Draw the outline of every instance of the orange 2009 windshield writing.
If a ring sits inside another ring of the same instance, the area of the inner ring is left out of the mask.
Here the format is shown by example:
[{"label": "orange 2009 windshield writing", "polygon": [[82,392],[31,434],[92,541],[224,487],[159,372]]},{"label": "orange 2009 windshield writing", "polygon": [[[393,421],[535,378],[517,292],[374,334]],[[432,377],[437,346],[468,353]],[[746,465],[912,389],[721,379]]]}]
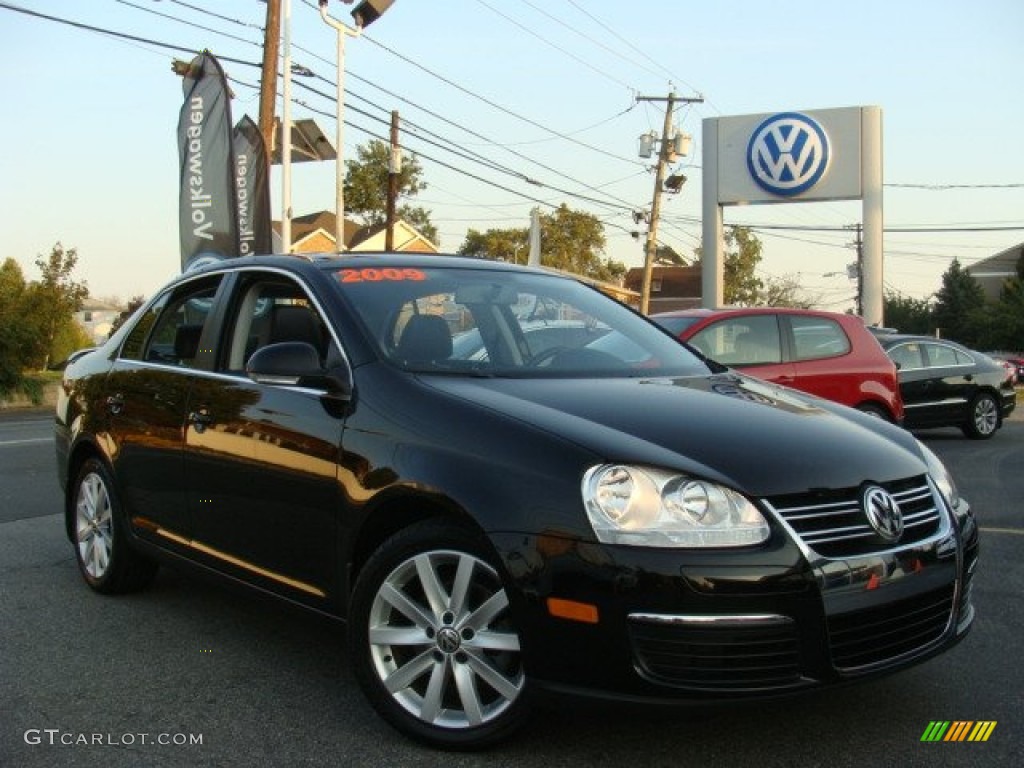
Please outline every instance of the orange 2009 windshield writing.
[{"label": "orange 2009 windshield writing", "polygon": [[400,269],[396,268],[365,268],[361,269],[340,269],[340,282],[345,283],[377,282],[386,281],[422,281],[426,279],[426,274],[419,269],[409,268]]}]

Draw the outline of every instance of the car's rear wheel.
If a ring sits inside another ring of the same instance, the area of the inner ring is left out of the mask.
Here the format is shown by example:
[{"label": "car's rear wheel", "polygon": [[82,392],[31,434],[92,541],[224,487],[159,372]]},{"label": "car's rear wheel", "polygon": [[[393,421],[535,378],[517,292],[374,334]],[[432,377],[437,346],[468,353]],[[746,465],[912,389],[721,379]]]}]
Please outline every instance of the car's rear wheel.
[{"label": "car's rear wheel", "polygon": [[1000,420],[999,405],[991,394],[982,392],[975,397],[970,406],[969,415],[970,420],[963,426],[962,430],[965,435],[973,439],[988,439],[995,433],[999,426]]},{"label": "car's rear wheel", "polygon": [[505,738],[520,726],[526,715],[525,685],[519,634],[514,625],[503,580],[484,543],[469,531],[450,524],[429,521],[404,530],[385,542],[366,563],[355,585],[349,619],[349,639],[355,673],[374,708],[395,728],[416,740],[445,749],[479,749]]},{"label": "car's rear wheel", "polygon": [[868,415],[887,421],[893,421],[888,411],[881,406],[873,403],[862,403],[857,406],[857,410]]},{"label": "car's rear wheel", "polygon": [[142,589],[152,582],[157,570],[156,563],[133,550],[128,542],[115,485],[109,471],[103,463],[96,459],[89,459],[81,467],[74,487],[73,510],[76,561],[86,583],[96,591],[107,594],[130,592]]}]

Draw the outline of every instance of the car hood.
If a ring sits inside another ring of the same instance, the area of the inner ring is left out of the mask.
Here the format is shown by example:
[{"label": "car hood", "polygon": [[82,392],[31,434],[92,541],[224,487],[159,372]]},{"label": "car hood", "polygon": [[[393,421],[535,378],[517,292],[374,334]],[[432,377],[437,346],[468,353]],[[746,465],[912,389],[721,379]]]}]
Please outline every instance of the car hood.
[{"label": "car hood", "polygon": [[882,482],[923,474],[927,469],[910,434],[890,424],[791,390],[731,372],[723,374],[681,378],[601,379],[473,379],[438,376],[423,377],[420,381],[457,399],[470,402],[558,436],[592,452],[599,461],[644,463],[689,471],[763,497],[818,489],[856,486],[866,481]]}]

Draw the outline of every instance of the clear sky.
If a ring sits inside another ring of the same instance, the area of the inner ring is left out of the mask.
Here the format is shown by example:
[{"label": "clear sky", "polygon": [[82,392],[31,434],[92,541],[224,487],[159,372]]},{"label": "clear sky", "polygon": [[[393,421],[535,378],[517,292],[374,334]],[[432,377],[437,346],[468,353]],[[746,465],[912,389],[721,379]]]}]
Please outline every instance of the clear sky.
[{"label": "clear sky", "polygon": [[[680,194],[664,197],[660,240],[689,256],[700,240],[700,122],[705,117],[874,104],[883,109],[886,228],[1018,229],[983,231],[886,233],[885,285],[915,298],[933,294],[954,256],[969,264],[1024,240],[1024,4],[1018,0],[863,0],[855,3],[826,0],[696,2],[689,0],[397,0],[363,38],[347,42],[346,157],[373,135],[386,136],[389,110],[400,110],[405,149],[419,153],[428,187],[414,202],[432,211],[445,251],[458,249],[468,228],[526,227],[530,208],[568,205],[597,214],[606,224],[607,255],[633,266],[642,264],[642,241],[633,240],[631,211],[650,207],[654,173],[636,154],[638,135],[662,126],[663,106],[637,102],[635,96],[703,95],[705,102],[677,110],[676,123],[695,137],[692,154],[675,168],[690,177]],[[34,278],[33,260],[58,241],[79,251],[79,273],[96,297],[148,295],[178,270],[176,123],[183,93],[170,61],[192,55],[146,42],[129,41],[16,13],[10,5],[174,46],[258,64],[266,4],[254,0],[0,0],[0,67],[5,105],[0,123],[0,258],[15,257]],[[834,230],[860,220],[860,202],[728,208],[725,222],[793,226],[796,230],[763,230],[763,276],[795,276],[830,309],[850,308],[855,285],[842,274],[853,259],[852,233]],[[294,86],[294,118],[313,117],[334,140],[335,33],[321,21],[314,2],[292,0],[292,58],[320,77],[304,81],[325,96]],[[293,188],[295,214],[334,208],[334,166],[295,166]],[[258,114],[258,67],[221,61],[232,80],[234,118]],[[279,216],[280,174],[271,175],[275,217]],[[348,22],[350,6],[331,0],[330,12]]]}]

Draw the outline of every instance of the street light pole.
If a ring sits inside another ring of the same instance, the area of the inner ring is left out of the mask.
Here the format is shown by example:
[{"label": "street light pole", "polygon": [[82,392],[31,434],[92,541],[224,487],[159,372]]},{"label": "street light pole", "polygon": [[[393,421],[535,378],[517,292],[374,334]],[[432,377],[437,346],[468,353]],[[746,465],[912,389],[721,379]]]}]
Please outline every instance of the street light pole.
[{"label": "street light pole", "polygon": [[292,216],[291,193],[291,71],[291,0],[282,0],[283,32],[283,79],[282,94],[283,98],[281,142],[282,160],[282,205],[281,236],[283,253],[290,253],[292,244],[291,239],[291,220]]},{"label": "street light pole", "polygon": [[343,189],[344,179],[343,148],[344,130],[344,83],[345,61],[345,40],[348,36],[359,37],[363,26],[351,27],[330,17],[327,12],[328,0],[319,0],[319,10],[322,20],[337,31],[337,78],[336,101],[336,221],[335,229],[336,247],[339,252],[345,250],[344,237],[344,193]]}]

